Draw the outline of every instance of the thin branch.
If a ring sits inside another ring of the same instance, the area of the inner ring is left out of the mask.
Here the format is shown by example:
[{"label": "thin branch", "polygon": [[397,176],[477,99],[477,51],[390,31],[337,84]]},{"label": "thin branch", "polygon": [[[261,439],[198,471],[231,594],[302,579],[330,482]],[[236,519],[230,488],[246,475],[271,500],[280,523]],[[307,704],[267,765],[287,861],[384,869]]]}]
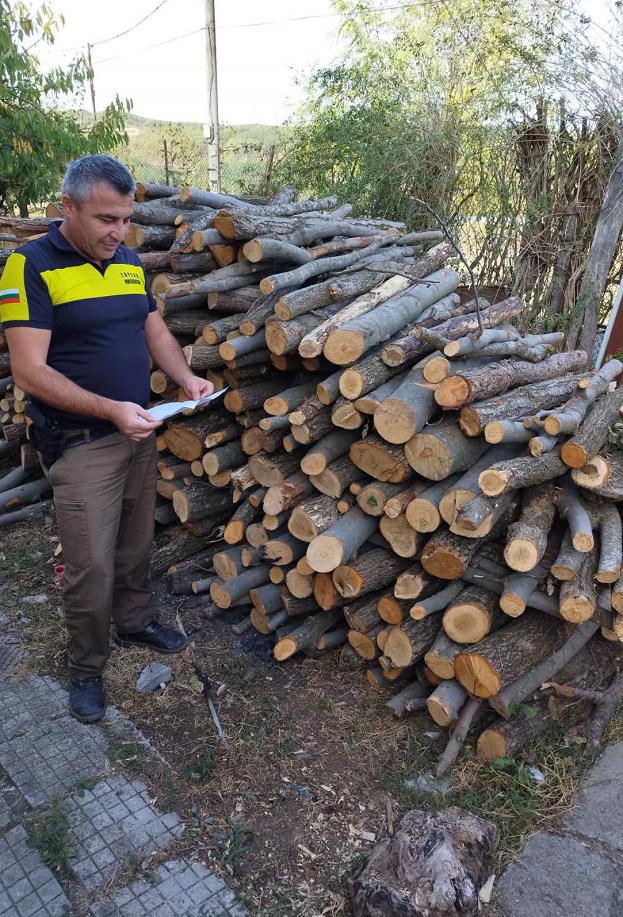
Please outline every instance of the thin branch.
[{"label": "thin branch", "polygon": [[416,197],[410,198],[416,203],[422,206],[430,213],[440,226],[444,232],[449,242],[461,260],[469,274],[476,307],[476,313],[480,334],[484,331],[481,315],[479,298],[473,271],[467,259],[453,238],[447,225],[443,219],[424,201]]}]

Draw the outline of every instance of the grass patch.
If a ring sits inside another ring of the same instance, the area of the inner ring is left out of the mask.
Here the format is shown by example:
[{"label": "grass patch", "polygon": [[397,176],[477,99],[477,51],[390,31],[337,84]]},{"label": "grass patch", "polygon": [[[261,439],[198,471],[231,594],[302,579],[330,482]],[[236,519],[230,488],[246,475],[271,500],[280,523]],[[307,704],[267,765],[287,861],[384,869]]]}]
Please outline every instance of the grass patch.
[{"label": "grass patch", "polygon": [[68,877],[68,871],[67,860],[75,856],[75,850],[70,843],[68,834],[69,828],[67,816],[62,801],[56,801],[51,804],[33,820],[28,829],[28,839],[29,845],[38,849],[44,862],[52,872],[64,879]]},{"label": "grass patch", "polygon": [[125,739],[109,734],[108,737],[109,757],[113,763],[118,764],[135,774],[148,775],[150,771],[150,761],[145,747],[141,742],[131,739]]}]

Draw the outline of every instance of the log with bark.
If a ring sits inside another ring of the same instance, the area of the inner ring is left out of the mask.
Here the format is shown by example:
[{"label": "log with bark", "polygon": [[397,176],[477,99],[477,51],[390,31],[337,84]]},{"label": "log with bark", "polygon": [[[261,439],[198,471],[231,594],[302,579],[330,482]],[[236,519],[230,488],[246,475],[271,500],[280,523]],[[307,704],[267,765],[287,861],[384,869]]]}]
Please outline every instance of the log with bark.
[{"label": "log with bark", "polygon": [[[435,399],[438,405],[446,410],[457,410],[472,402],[479,401],[507,392],[511,388],[559,378],[568,373],[578,373],[585,369],[589,359],[583,351],[572,351],[553,355],[536,364],[520,360],[504,360],[498,363],[490,363],[482,367],[469,369],[451,375],[438,386],[435,393]],[[546,428],[548,433],[555,432]]]}]

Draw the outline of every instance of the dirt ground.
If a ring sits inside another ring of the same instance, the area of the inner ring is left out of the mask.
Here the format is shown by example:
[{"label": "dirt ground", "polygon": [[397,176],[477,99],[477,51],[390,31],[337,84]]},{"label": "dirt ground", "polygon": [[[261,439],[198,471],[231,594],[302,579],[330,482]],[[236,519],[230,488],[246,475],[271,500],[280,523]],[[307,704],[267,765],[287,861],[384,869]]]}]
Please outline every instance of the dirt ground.
[{"label": "dirt ground", "polygon": [[[559,816],[572,802],[574,790],[588,763],[570,722],[554,724],[548,736],[530,749],[526,761],[537,765],[545,779],[536,782],[525,763],[501,760],[490,767],[477,761],[471,746],[464,750],[452,773],[452,788],[442,797],[408,788],[407,779],[431,771],[448,738],[424,713],[399,722],[384,706],[389,696],[370,687],[362,671],[340,672],[335,654],[319,660],[297,657],[279,664],[272,657],[272,639],[251,631],[238,638],[230,631],[241,611],[212,622],[203,618],[200,598],[171,597],[165,581],[159,581],[155,589],[161,620],[175,624],[178,616],[191,640],[192,652],[163,660],[139,650],[112,650],[106,676],[110,701],[134,721],[170,765],[153,769],[136,743],[121,743],[113,750],[120,765],[148,778],[161,802],[177,809],[189,824],[179,850],[197,856],[222,872],[253,913],[263,917],[337,915],[349,913],[346,881],[376,843],[384,839],[408,809],[460,805],[494,821],[499,827],[497,871],[538,826]],[[14,618],[31,653],[30,667],[66,680],[66,647],[59,586],[55,580],[53,551],[58,543],[52,520],[1,530],[0,535],[0,605]],[[173,666],[173,680],[157,694],[141,695],[135,689],[137,675],[155,657]],[[209,676],[228,747],[220,743],[196,674],[197,668]],[[623,727],[618,719],[610,731],[618,739]],[[41,595],[49,597],[46,603],[23,600]]]}]

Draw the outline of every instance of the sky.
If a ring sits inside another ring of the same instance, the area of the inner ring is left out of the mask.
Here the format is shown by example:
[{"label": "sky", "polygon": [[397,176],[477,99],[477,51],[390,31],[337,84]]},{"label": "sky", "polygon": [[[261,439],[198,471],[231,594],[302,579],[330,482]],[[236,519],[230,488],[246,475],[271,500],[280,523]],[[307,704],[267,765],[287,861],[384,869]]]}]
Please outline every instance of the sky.
[{"label": "sky", "polygon": [[[63,65],[79,50],[91,42],[97,107],[99,111],[118,94],[133,101],[133,113],[161,120],[206,122],[207,108],[204,0],[68,0],[47,0],[54,11],[64,16],[65,24],[53,47],[39,50],[41,65]],[[330,0],[235,0],[216,0],[219,121],[229,124],[249,123],[282,124],[304,96],[297,82],[316,65],[328,65],[338,52],[338,19],[333,13]],[[153,15],[136,28],[132,28],[155,9]],[[130,28],[128,35],[112,38]]]},{"label": "sky", "polygon": [[[133,99],[133,113],[158,120],[206,122],[207,114],[205,35],[205,0],[64,0],[47,0],[52,9],[65,17],[65,24],[54,46],[38,49],[42,65],[66,65],[77,52],[91,43],[97,106],[100,110],[116,96]],[[330,0],[228,0],[215,0],[217,36],[219,119],[224,124],[256,123],[281,125],[303,100],[305,76],[316,66],[329,65],[343,47],[338,34],[339,19],[333,13]],[[598,22],[607,23],[606,8],[609,0],[581,0],[588,14]],[[84,108],[90,108],[90,99],[85,99]]]}]

